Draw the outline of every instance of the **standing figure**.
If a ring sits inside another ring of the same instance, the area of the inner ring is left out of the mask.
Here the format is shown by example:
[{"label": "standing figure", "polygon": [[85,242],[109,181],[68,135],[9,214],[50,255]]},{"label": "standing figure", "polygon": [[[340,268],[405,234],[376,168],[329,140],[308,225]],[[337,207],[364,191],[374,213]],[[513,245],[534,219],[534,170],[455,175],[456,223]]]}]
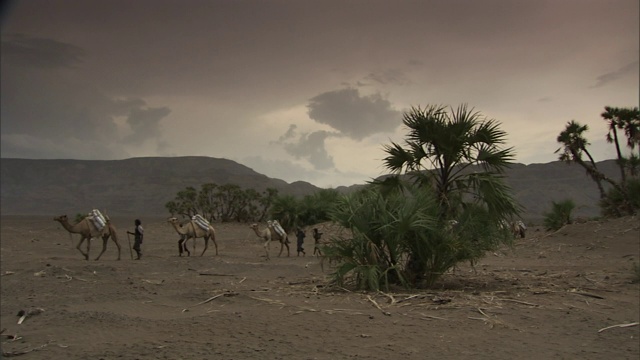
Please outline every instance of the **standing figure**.
[{"label": "standing figure", "polygon": [[319,248],[320,242],[321,237],[323,233],[320,233],[317,228],[314,228],[313,231],[313,237],[315,241],[314,247],[314,251],[313,255],[323,256]]},{"label": "standing figure", "polygon": [[297,256],[299,256],[301,252],[302,253],[304,257],[306,254],[303,248],[303,245],[304,239],[306,235],[304,231],[300,228],[298,226],[296,234],[297,240]]},{"label": "standing figure", "polygon": [[136,260],[140,260],[140,259],[142,255],[141,249],[141,245],[143,241],[144,234],[144,230],[139,219],[136,219],[134,223],[135,223],[135,228],[134,232],[127,231],[127,233],[135,236],[134,244],[133,249],[137,252],[137,256]]}]

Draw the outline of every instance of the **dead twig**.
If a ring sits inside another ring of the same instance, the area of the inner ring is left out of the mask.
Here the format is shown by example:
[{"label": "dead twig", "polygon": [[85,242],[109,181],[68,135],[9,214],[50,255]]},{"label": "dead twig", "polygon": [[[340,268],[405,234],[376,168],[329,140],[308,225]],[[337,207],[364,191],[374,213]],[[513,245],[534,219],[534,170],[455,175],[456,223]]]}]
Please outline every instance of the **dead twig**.
[{"label": "dead twig", "polygon": [[211,273],[200,273],[197,275],[206,276],[235,276],[231,274],[227,274]]},{"label": "dead twig", "polygon": [[[224,293],[218,294],[211,297],[201,302],[191,306],[189,308],[195,307],[200,305],[205,304],[214,300],[222,296],[230,296],[237,295],[237,293],[233,293],[225,292]],[[186,308],[181,311],[184,312],[188,311],[188,308]]]},{"label": "dead twig", "polygon": [[148,283],[158,285],[163,283],[165,281],[163,280],[152,280],[142,279],[142,281]]},{"label": "dead twig", "polygon": [[279,300],[274,300],[266,298],[261,298],[250,296],[252,298],[256,300],[262,301],[267,303],[276,305],[285,306],[286,304]]},{"label": "dead twig", "polygon": [[606,330],[614,328],[624,328],[629,327],[636,326],[640,324],[639,322],[633,322],[635,323],[620,324],[609,326],[598,330],[598,333],[600,333]]},{"label": "dead twig", "polygon": [[44,311],[44,309],[40,308],[32,308],[27,311],[23,310],[20,310],[17,315],[19,318],[17,322],[18,325],[22,324],[27,317],[38,315]]},{"label": "dead twig", "polygon": [[324,312],[328,314],[333,315],[334,313],[338,313],[350,315],[366,315],[363,313],[359,312],[355,310],[347,309],[325,309]]},{"label": "dead twig", "polygon": [[381,308],[379,304],[369,295],[367,295],[367,299],[377,308],[385,315],[387,316],[391,316],[391,313],[388,312]]},{"label": "dead twig", "polygon": [[390,294],[385,293],[381,291],[379,291],[379,293],[384,295],[388,297],[391,301],[390,305],[394,305],[397,302],[395,298]]},{"label": "dead twig", "polygon": [[590,297],[598,299],[605,299],[604,297],[594,294],[585,292],[577,291],[570,291],[570,293],[583,296]]},{"label": "dead twig", "polygon": [[421,315],[426,318],[436,319],[440,320],[449,321],[448,319],[444,318],[431,315],[429,315],[422,313],[418,313]]},{"label": "dead twig", "polygon": [[416,295],[412,295],[407,297],[403,299],[398,300],[397,303],[399,303],[407,301],[417,297],[422,296],[417,294]]},{"label": "dead twig", "polygon": [[468,317],[468,319],[476,320],[480,320],[485,322],[489,322],[489,319],[485,318],[473,317]]},{"label": "dead twig", "polygon": [[537,307],[540,305],[532,303],[518,300],[512,299],[508,299],[504,298],[506,299],[498,299],[501,301],[505,301],[517,303],[526,305],[531,306]]},{"label": "dead twig", "polygon": [[481,308],[477,308],[478,311],[483,315],[488,318],[490,318],[484,311],[483,312]]}]

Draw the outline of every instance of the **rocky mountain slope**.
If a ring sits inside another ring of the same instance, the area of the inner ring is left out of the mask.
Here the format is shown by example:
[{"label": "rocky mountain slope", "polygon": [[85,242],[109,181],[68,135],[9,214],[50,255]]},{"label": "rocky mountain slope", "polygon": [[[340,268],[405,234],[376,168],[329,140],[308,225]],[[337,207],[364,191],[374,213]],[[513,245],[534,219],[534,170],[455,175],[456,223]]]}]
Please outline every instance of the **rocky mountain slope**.
[{"label": "rocky mountain slope", "polygon": [[[128,215],[168,215],[163,205],[174,198],[177,192],[188,186],[200,187],[203,183],[232,184],[261,191],[269,187],[278,189],[280,193],[301,196],[315,192],[320,188],[305,182],[289,183],[260,174],[245,166],[231,160],[207,157],[149,157],[110,161],[84,160],[37,160],[4,158],[0,160],[0,209],[3,215],[36,215],[73,214],[94,208],[105,209],[109,214]],[[525,219],[538,222],[551,207],[551,201],[558,201],[570,198],[577,204],[576,215],[587,217],[597,216],[599,211],[597,206],[598,196],[597,188],[580,167],[559,162],[554,162],[546,164],[515,165],[507,171],[507,181],[512,187],[516,197],[526,208]],[[597,164],[599,168],[609,176],[617,179],[617,167],[612,159]],[[356,184],[350,187],[338,187],[339,192],[347,192],[354,190],[363,184]]]}]

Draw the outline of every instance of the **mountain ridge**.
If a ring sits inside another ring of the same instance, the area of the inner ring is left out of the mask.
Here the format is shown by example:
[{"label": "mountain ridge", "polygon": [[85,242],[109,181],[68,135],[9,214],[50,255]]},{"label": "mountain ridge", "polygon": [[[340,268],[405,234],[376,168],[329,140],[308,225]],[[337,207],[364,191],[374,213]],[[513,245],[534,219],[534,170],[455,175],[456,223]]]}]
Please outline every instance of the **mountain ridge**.
[{"label": "mountain ridge", "polygon": [[[180,157],[142,157],[119,160],[81,160],[61,159],[57,160],[4,158],[0,159],[0,210],[3,215],[34,215],[73,214],[97,208],[112,214],[127,215],[168,215],[163,204],[175,198],[176,193],[189,186],[199,189],[204,183],[233,184],[262,191],[268,188],[275,188],[282,194],[301,196],[311,194],[321,189],[307,182],[295,181],[291,183],[261,174],[246,166],[229,159],[200,156],[184,156]],[[513,164],[505,173],[507,183],[512,187],[515,198],[526,208],[522,218],[539,221],[551,207],[551,201],[560,201],[570,197],[576,204],[575,216],[593,217],[599,214],[598,202],[599,194],[595,184],[578,165],[556,161],[543,164]],[[597,163],[599,170],[614,179],[620,178],[614,159]],[[362,187],[364,183],[347,186],[340,186],[335,189],[346,194]]]}]

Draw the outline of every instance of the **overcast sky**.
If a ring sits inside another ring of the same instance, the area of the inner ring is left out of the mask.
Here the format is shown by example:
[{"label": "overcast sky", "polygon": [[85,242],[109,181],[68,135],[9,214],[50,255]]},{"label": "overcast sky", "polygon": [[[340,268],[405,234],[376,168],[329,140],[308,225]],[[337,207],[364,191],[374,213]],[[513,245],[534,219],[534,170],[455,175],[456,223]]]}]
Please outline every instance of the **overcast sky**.
[{"label": "overcast sky", "polygon": [[527,164],[556,161],[556,138],[570,119],[590,126],[588,136],[596,161],[615,158],[613,147],[605,143],[606,124],[600,115],[606,106],[639,106],[639,0],[316,0],[179,0],[23,0],[4,5],[2,15],[1,76],[1,154],[3,158],[64,159],[123,159],[132,157],[200,155],[234,160],[266,175],[290,182],[303,180],[325,188],[362,183],[384,173],[382,145],[402,141],[406,132],[401,123],[402,114],[413,106],[466,104],[502,124],[519,162]]}]

